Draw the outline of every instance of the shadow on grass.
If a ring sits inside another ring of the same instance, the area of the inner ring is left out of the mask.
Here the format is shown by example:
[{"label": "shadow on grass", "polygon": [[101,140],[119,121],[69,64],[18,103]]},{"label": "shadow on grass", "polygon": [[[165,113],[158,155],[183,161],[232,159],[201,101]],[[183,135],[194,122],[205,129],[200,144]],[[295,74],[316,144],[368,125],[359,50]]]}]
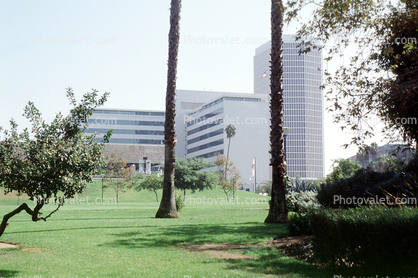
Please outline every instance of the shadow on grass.
[{"label": "shadow on grass", "polygon": [[[100,246],[114,248],[161,248],[187,244],[226,243],[244,244],[247,243],[267,243],[267,240],[276,237],[283,237],[287,236],[287,225],[275,224],[253,223],[240,224],[218,225],[210,224],[188,225],[160,227],[152,231],[148,231],[141,233],[135,231],[111,234],[117,238],[111,242],[103,244]],[[281,252],[273,248],[259,246],[261,247],[249,254],[255,259],[215,259],[204,262],[207,263],[215,262],[221,260],[227,263],[227,268],[246,271],[257,275],[264,274],[268,275],[287,274],[292,273],[314,278],[332,277],[332,275],[307,263],[283,256]]]},{"label": "shadow on grass", "polygon": [[0,269],[0,277],[17,277],[19,272],[18,271],[10,270],[4,270]]},{"label": "shadow on grass", "polygon": [[331,273],[320,269],[308,263],[284,256],[279,252],[277,250],[269,248],[263,252],[265,254],[258,254],[257,259],[251,260],[226,260],[230,264],[226,267],[229,269],[237,269],[242,270],[256,274],[274,275],[278,275],[282,274],[286,276],[293,274],[298,274],[304,276],[302,277],[316,278],[333,277]]},{"label": "shadow on grass", "polygon": [[287,235],[287,225],[256,223],[247,223],[245,224],[230,224],[226,225],[204,224],[182,225],[176,225],[164,227],[156,227],[156,229],[141,232],[135,231],[111,234],[119,239],[113,241],[102,245],[104,246],[117,248],[121,247],[132,248],[167,247],[184,244],[224,243],[255,243],[264,242],[275,237],[283,237]]}]

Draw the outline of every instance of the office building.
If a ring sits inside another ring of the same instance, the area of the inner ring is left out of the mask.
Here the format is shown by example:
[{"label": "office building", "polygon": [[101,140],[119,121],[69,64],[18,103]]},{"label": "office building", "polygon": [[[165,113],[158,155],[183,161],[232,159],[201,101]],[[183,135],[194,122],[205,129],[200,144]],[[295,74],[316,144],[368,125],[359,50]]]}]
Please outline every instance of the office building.
[{"label": "office building", "polygon": [[103,136],[108,130],[113,129],[113,134],[109,143],[105,145],[104,155],[108,156],[115,151],[122,155],[130,165],[135,165],[137,171],[141,171],[138,166],[145,161],[151,162],[152,166],[163,163],[164,159],[164,135],[165,111],[138,110],[118,109],[102,109],[96,109],[93,114],[88,120],[89,126],[85,133],[87,135],[97,132],[97,137],[98,141],[102,140]]},{"label": "office building", "polygon": [[[224,128],[230,124],[236,127],[236,134],[231,140],[229,158],[237,168],[241,176],[242,188],[254,191],[254,179],[257,178],[257,183],[271,179],[271,171],[269,165],[269,128],[270,124],[268,104],[266,96],[247,93],[234,93],[178,90],[177,95],[177,103],[179,108],[177,112],[176,123],[177,140],[176,151],[176,157],[202,157],[211,162],[216,161],[215,152],[227,155],[229,140]],[[249,181],[251,174],[251,167],[255,156],[257,161],[257,168],[256,177]],[[189,103],[195,103],[201,105],[193,105]],[[201,101],[211,99],[205,102]]]},{"label": "office building", "polygon": [[[322,83],[322,53],[319,51],[315,51],[302,55],[298,54],[297,44],[291,35],[283,35],[283,70],[284,124],[288,129],[286,139],[286,150],[287,172],[290,177],[294,177],[299,176],[303,179],[317,179],[324,176],[324,149],[323,120],[324,98],[320,87]],[[270,59],[271,43],[269,42],[257,48],[254,58],[254,93],[257,95],[268,95],[270,92]]]}]

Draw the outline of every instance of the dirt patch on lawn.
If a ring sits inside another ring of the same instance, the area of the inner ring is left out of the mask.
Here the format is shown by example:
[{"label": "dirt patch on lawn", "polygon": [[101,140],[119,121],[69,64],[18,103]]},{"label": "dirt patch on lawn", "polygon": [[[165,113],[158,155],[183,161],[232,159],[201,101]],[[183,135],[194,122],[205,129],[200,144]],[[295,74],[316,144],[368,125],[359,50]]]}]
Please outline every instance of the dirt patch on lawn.
[{"label": "dirt patch on lawn", "polygon": [[204,253],[208,255],[213,258],[228,259],[256,259],[256,258],[248,256],[238,253],[231,253],[226,251],[245,251],[247,246],[261,246],[254,244],[244,244],[222,243],[217,243],[215,244],[189,245],[185,245],[177,246],[177,248],[190,252]]},{"label": "dirt patch on lawn", "polygon": [[311,236],[292,236],[294,237],[279,238],[275,238],[269,241],[267,245],[271,247],[276,247],[276,248],[284,246],[288,246],[294,244],[309,241],[313,237]]},{"label": "dirt patch on lawn", "polygon": [[18,248],[18,246],[13,244],[8,243],[0,242],[0,249],[13,248]]},{"label": "dirt patch on lawn", "polygon": [[255,247],[256,249],[268,247],[269,248],[277,248],[281,246],[286,246],[294,244],[303,241],[305,241],[311,237],[303,236],[299,237],[295,237],[279,238],[271,240],[266,244],[256,244],[244,243],[246,244],[228,243],[205,244],[197,245],[180,245],[175,247],[189,252],[203,253],[208,254],[211,258],[228,259],[258,259],[257,257],[253,257],[245,255],[238,253],[232,253],[227,251],[242,251],[249,250],[248,246],[249,247]]}]

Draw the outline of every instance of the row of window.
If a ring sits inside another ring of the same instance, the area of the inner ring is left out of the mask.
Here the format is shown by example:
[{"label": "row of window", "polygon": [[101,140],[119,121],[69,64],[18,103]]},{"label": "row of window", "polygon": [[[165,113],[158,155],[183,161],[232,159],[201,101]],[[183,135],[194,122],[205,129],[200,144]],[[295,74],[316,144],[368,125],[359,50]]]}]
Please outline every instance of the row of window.
[{"label": "row of window", "polygon": [[303,79],[305,74],[306,73],[283,73],[283,80],[285,81],[287,79],[295,78],[299,79]]},{"label": "row of window", "polygon": [[207,139],[218,135],[223,134],[223,128],[219,129],[210,133],[191,139],[187,141],[187,144],[191,144]]},{"label": "row of window", "polygon": [[210,123],[206,124],[203,125],[187,132],[187,136],[189,136],[196,133],[207,129],[212,127],[223,123],[223,118],[219,118]]},{"label": "row of window", "polygon": [[305,69],[304,67],[290,66],[284,66],[283,69],[283,73],[294,72],[298,73],[299,72],[303,73],[304,71],[305,73]]},{"label": "row of window", "polygon": [[[321,103],[317,103],[317,105],[306,103],[298,103],[294,104],[290,103],[284,103],[284,110],[310,110],[322,111],[322,101]],[[321,100],[309,99],[312,100],[312,103],[319,102]]]},{"label": "row of window", "polygon": [[322,78],[321,69],[320,67],[315,67],[317,68],[313,67],[315,68],[305,68],[305,73],[315,75],[313,76],[318,76],[315,78]]},{"label": "row of window", "polygon": [[318,63],[309,61],[305,61],[304,63],[304,67],[307,69],[310,68],[316,70],[317,73],[321,73],[319,72],[321,71],[317,70],[321,68],[321,63]]},{"label": "row of window", "polygon": [[218,99],[212,102],[205,105],[200,109],[203,110],[204,110],[209,108],[222,102],[223,102],[223,98],[219,98],[221,99]]},{"label": "row of window", "polygon": [[[286,137],[287,140],[292,141],[307,141],[305,140],[314,141],[321,141],[322,143],[322,136],[320,135],[301,134],[288,134]],[[293,130],[288,131],[291,133],[292,131]]]},{"label": "row of window", "polygon": [[283,83],[282,83],[284,86],[289,85],[303,85],[305,84],[305,80],[303,79],[283,79]]},{"label": "row of window", "polygon": [[289,132],[292,136],[296,134],[309,135],[321,135],[322,137],[322,129],[303,128],[298,128],[290,126],[295,123],[291,122],[284,122],[284,124],[285,126],[290,128]]},{"label": "row of window", "polygon": [[310,116],[319,118],[318,121],[319,119],[322,123],[322,111],[308,110],[284,110],[284,113],[285,117],[288,116]]},{"label": "row of window", "polygon": [[160,112],[142,111],[132,111],[114,110],[104,110],[98,109],[94,111],[94,114],[111,114],[128,115],[132,115],[151,116],[160,116],[164,117],[165,116],[165,112]]},{"label": "row of window", "polygon": [[259,98],[251,98],[235,97],[224,97],[224,100],[227,101],[242,101],[257,102],[261,102],[261,99]]},{"label": "row of window", "polygon": [[287,171],[288,175],[292,177],[299,176],[302,178],[313,179],[322,178],[323,176],[322,171],[318,172],[301,172],[301,170],[297,170],[299,171]]},{"label": "row of window", "polygon": [[[133,139],[115,138],[111,138],[109,142],[109,143],[118,144],[147,144],[158,145],[162,145],[164,144],[164,140],[146,139]],[[99,142],[103,142],[103,138],[99,139],[100,138],[97,138]]]},{"label": "row of window", "polygon": [[[311,116],[305,116],[307,115],[302,116],[298,115],[299,116],[289,116],[285,115],[284,118],[285,123],[290,122],[294,123],[295,122],[303,122],[308,123],[313,122],[311,123],[320,124],[322,127],[322,119],[319,117],[316,118]],[[320,128],[318,127],[311,126],[307,125],[304,125],[307,127]]]},{"label": "row of window", "polygon": [[206,158],[210,158],[215,156],[215,153],[219,153],[223,155],[224,153],[223,149],[221,149],[214,152],[211,152],[204,154],[196,156],[194,157],[199,158],[201,157]]},{"label": "row of window", "polygon": [[283,61],[283,66],[284,68],[289,67],[298,67],[303,68],[305,66],[305,62],[303,61]]},{"label": "row of window", "polygon": [[220,145],[224,143],[224,140],[222,139],[220,139],[209,143],[198,146],[187,150],[187,154],[188,154],[202,150],[212,147]]},{"label": "row of window", "polygon": [[[160,130],[135,130],[117,129],[113,129],[113,134],[127,134],[146,135],[160,135],[164,136],[164,131]],[[105,134],[110,129],[89,129],[84,132],[88,133],[92,133],[96,132],[100,134]]]},{"label": "row of window", "polygon": [[305,60],[306,58],[306,56],[304,55],[292,54],[294,55],[290,54],[286,54],[288,55],[283,55],[283,61],[287,61],[294,60],[294,61]]},{"label": "row of window", "polygon": [[321,146],[317,148],[311,147],[287,147],[286,149],[287,153],[322,153],[322,144]]},{"label": "row of window", "polygon": [[284,99],[296,97],[307,98],[307,97],[314,98],[318,98],[322,100],[322,94],[317,92],[303,91],[286,91],[286,88],[284,88]]},{"label": "row of window", "polygon": [[288,159],[288,167],[302,166],[309,167],[321,167],[323,166],[323,162],[322,159],[318,160],[306,159],[291,159],[293,160]]},{"label": "row of window", "polygon": [[198,118],[193,118],[192,114],[189,115],[189,118],[187,123],[187,127],[191,126],[197,123],[200,123],[204,121],[209,118],[211,118],[222,113],[223,113],[223,107],[221,108],[216,110],[202,116]]},{"label": "row of window", "polygon": [[91,119],[92,118],[88,119],[88,123],[93,124],[100,124],[119,125],[132,125],[151,126],[164,126],[165,122],[163,121],[142,121],[126,120],[106,119],[101,119],[99,118]]}]

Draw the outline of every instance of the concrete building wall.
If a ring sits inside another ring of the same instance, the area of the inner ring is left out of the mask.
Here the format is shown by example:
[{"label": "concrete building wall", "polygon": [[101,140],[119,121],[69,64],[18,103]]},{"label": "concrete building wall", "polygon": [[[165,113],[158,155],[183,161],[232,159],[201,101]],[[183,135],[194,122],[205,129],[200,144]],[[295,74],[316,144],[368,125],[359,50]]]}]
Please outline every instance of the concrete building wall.
[{"label": "concrete building wall", "polygon": [[262,181],[271,179],[271,172],[269,164],[270,157],[269,150],[269,128],[270,124],[267,97],[259,95],[240,93],[221,93],[219,96],[189,112],[185,115],[186,121],[185,125],[184,137],[178,136],[178,143],[185,145],[185,157],[204,157],[207,161],[212,162],[216,160],[214,153],[219,152],[225,156],[227,155],[229,141],[224,130],[227,125],[232,124],[236,127],[236,134],[231,140],[229,158],[234,164],[241,175],[241,181],[246,189],[254,190],[253,182],[254,178],[250,183],[251,169],[254,157],[257,156],[257,173],[256,171],[257,184]]},{"label": "concrete building wall", "polygon": [[210,101],[215,98],[223,94],[222,92],[205,91],[183,90],[177,90],[176,93],[176,137],[177,141],[175,150],[176,156],[182,158],[186,157],[186,151],[185,130],[186,128],[185,121],[187,121],[187,117],[188,113]]}]

